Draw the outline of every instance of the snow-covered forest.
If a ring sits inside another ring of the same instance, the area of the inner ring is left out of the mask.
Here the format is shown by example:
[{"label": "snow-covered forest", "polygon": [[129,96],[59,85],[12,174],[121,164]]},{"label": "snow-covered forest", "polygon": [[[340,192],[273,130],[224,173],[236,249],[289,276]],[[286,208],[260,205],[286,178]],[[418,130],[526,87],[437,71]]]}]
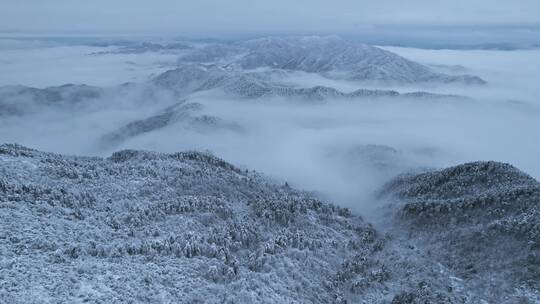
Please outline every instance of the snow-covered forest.
[{"label": "snow-covered forest", "polygon": [[247,0],[156,1],[152,4],[137,0],[79,2],[26,0],[19,3],[0,2],[0,303],[422,303],[540,303],[540,122],[538,2],[527,0],[516,3],[483,0],[442,2],[411,0],[406,5],[391,1],[307,1],[255,3]]}]

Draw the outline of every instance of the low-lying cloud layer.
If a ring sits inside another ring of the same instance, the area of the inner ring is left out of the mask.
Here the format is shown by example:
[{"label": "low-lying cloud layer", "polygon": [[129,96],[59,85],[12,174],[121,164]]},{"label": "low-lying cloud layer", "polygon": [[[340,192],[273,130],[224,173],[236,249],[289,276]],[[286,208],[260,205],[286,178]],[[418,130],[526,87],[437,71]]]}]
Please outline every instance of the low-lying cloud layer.
[{"label": "low-lying cloud layer", "polygon": [[[269,98],[247,99],[225,94],[218,90],[202,91],[186,97],[143,82],[152,75],[175,67],[178,55],[165,52],[153,52],[138,54],[89,54],[109,50],[114,47],[61,46],[15,50],[8,48],[1,50],[1,70],[11,69],[11,73],[0,78],[2,86],[18,84],[43,87],[73,82],[102,86],[103,93],[96,98],[84,99],[74,107],[53,106],[30,109],[26,114],[0,116],[0,142],[14,142],[42,150],[72,154],[108,156],[113,151],[126,148],[172,152],[182,150],[208,150],[239,166],[260,171],[297,187],[317,191],[343,205],[359,209],[368,208],[370,195],[385,181],[396,174],[424,167],[442,167],[474,160],[493,160],[509,162],[538,178],[540,174],[540,160],[535,156],[540,154],[540,114],[537,89],[534,84],[538,76],[531,63],[538,61],[540,51],[433,51],[395,48],[391,50],[448,74],[470,74],[480,76],[488,82],[485,86],[416,84],[385,86],[370,85],[372,89],[395,89],[400,92],[421,91],[468,96],[473,98],[399,98],[389,97],[348,99],[326,98],[324,102],[310,103],[277,95]],[[281,81],[302,87],[329,86],[346,93],[368,86],[349,80],[331,79],[310,73],[296,72],[282,77]],[[123,129],[125,138],[117,142],[104,143],[104,136]],[[135,121],[143,127],[143,132],[125,133],[125,128]],[[138,84],[116,86],[124,81],[138,80]],[[186,113],[177,109],[184,105],[192,105]],[[126,60],[134,62],[132,69],[127,68]]]}]

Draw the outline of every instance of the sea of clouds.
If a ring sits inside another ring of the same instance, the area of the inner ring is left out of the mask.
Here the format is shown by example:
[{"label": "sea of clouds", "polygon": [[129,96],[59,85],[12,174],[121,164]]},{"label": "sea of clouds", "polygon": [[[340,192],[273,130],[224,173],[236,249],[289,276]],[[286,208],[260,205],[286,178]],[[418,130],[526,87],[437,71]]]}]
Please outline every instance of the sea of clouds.
[{"label": "sea of clouds", "polygon": [[[314,191],[340,204],[360,210],[370,207],[370,196],[386,181],[397,174],[421,168],[438,168],[478,160],[494,160],[510,163],[540,179],[540,88],[537,84],[539,78],[540,50],[429,50],[394,47],[384,48],[445,73],[466,73],[482,77],[489,83],[482,87],[430,85],[389,87],[400,92],[425,91],[466,96],[471,99],[442,100],[428,99],[389,99],[338,101],[330,100],[322,104],[304,103],[281,99],[259,100],[237,100],[208,92],[189,97],[189,101],[203,104],[202,114],[214,116],[240,126],[235,130],[191,130],[177,124],[137,136],[124,142],[105,147],[98,144],[103,136],[135,120],[158,114],[179,100],[165,92],[157,92],[149,99],[142,89],[120,94],[110,93],[79,108],[42,108],[24,116],[0,116],[0,142],[20,144],[42,150],[67,154],[107,156],[119,149],[138,149],[172,152],[183,150],[208,150],[220,157],[241,167],[254,169],[293,186]],[[114,46],[92,46],[61,44],[44,41],[1,39],[0,44],[0,86],[21,85],[42,88],[72,83],[104,87],[113,92],[115,87],[126,82],[143,83],[154,76],[175,66],[179,53],[105,54]],[[344,91],[377,86],[327,79],[313,74],[293,73],[283,81],[306,87],[325,85]]]}]

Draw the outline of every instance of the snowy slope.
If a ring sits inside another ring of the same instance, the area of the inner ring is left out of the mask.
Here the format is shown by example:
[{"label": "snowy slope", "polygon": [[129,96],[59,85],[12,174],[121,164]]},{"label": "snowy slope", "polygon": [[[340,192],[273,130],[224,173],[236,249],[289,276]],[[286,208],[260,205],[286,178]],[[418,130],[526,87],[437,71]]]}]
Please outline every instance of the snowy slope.
[{"label": "snowy slope", "polygon": [[65,156],[41,152],[16,145],[0,145],[0,219],[4,224],[0,226],[0,303],[171,303],[466,303],[534,301],[538,299],[537,272],[539,187],[537,182],[510,166],[496,163],[475,163],[430,173],[400,177],[385,188],[384,194],[393,198],[397,217],[391,218],[389,231],[382,234],[349,210],[319,201],[310,194],[273,182],[254,172],[238,168],[209,154],[194,152],[167,154],[128,150],[120,151],[107,158]]},{"label": "snowy slope", "polygon": [[327,100],[373,98],[387,97],[392,98],[398,97],[413,98],[431,98],[435,99],[446,98],[463,99],[459,96],[433,94],[425,92],[414,92],[401,94],[393,90],[360,89],[348,93],[342,92],[334,88],[325,86],[303,87],[296,87],[270,80],[256,72],[248,72],[224,68],[214,65],[185,64],[176,69],[165,72],[154,78],[152,83],[161,88],[172,90],[184,95],[211,90],[218,90],[232,97],[250,99],[280,97],[313,102],[318,102]]},{"label": "snowy slope", "polygon": [[511,165],[493,162],[474,162],[438,171],[399,177],[387,185],[383,193],[392,195],[396,200],[392,208],[397,212],[397,234],[429,253],[430,258],[449,268],[480,297],[491,303],[537,303],[540,299],[540,193],[540,183]]},{"label": "snowy slope", "polygon": [[337,37],[314,37],[270,37],[251,40],[231,45],[213,45],[200,48],[189,54],[180,58],[178,63],[216,63],[248,70],[266,67],[277,69],[301,71],[321,74],[329,78],[344,79],[360,81],[372,81],[382,83],[394,83],[407,84],[427,82],[473,84],[482,84],[486,82],[479,77],[468,75],[449,75],[437,72],[428,67],[406,59],[386,50],[360,43],[344,40]]},{"label": "snowy slope", "polygon": [[183,129],[195,131],[201,133],[226,130],[237,131],[241,131],[241,127],[234,123],[224,121],[218,117],[198,113],[202,107],[200,103],[187,102],[185,100],[166,108],[159,114],[130,122],[118,129],[110,132],[104,135],[101,140],[100,145],[104,147],[118,144],[133,137],[165,128],[174,125],[181,125]]},{"label": "snowy slope", "polygon": [[109,159],[61,156],[4,144],[0,149],[0,202],[1,232],[0,303],[106,302],[111,303],[143,302],[150,303],[228,303],[297,303],[302,302],[325,303],[334,301],[340,291],[329,286],[343,262],[361,251],[369,254],[377,243],[374,230],[359,217],[351,215],[348,210],[320,202],[305,193],[293,190],[286,186],[273,184],[254,173],[241,170],[211,155],[188,152],[167,155],[149,152],[127,151],[117,152]]}]

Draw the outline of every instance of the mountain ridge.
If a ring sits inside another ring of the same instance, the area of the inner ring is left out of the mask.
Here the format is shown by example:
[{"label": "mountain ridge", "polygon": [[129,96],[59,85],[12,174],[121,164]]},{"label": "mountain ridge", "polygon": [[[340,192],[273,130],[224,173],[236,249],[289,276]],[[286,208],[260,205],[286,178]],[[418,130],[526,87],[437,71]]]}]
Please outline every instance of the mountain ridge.
[{"label": "mountain ridge", "polygon": [[322,37],[318,36],[302,37],[293,37],[268,37],[239,42],[231,45],[211,45],[197,49],[193,53],[180,57],[179,64],[192,63],[215,63],[229,67],[235,67],[246,70],[251,70],[263,67],[267,67],[282,70],[304,71],[310,73],[317,73],[332,79],[344,79],[358,81],[371,81],[383,83],[396,83],[407,84],[427,82],[444,83],[455,83],[481,85],[487,83],[482,79],[476,76],[466,75],[449,75],[437,72],[428,67],[404,58],[391,52],[372,46],[345,40],[334,36]]},{"label": "mountain ridge", "polygon": [[[152,302],[173,299],[185,303],[201,301],[211,303],[263,303],[297,301],[320,303],[479,303],[499,298],[508,303],[538,299],[538,290],[534,285],[534,263],[523,273],[517,265],[509,264],[465,232],[463,224],[475,220],[481,213],[450,225],[457,230],[426,229],[423,223],[416,220],[430,214],[447,214],[436,208],[424,213],[412,208],[394,219],[399,231],[391,230],[383,234],[350,210],[320,201],[310,193],[273,182],[256,172],[240,168],[210,154],[190,151],[167,154],[148,151],[124,150],[115,152],[109,158],[68,156],[44,152],[13,144],[2,144],[0,149],[0,219],[7,224],[0,226],[1,269],[7,279],[0,290],[0,300],[12,303],[34,303],[41,299],[75,301]],[[540,193],[538,182],[510,166],[493,162],[480,162],[432,172],[403,176],[382,190],[385,194],[406,202],[389,206],[405,206],[431,198],[434,203],[447,204],[445,200],[463,197],[465,202],[504,182],[507,189],[529,189],[534,192],[517,192],[522,202],[536,203],[522,205],[525,212],[536,212]],[[445,255],[437,246],[455,242],[458,231],[464,238],[455,249],[468,249],[467,244],[481,250],[468,264],[458,257]],[[504,227],[516,227],[510,234],[504,229],[478,226],[491,232],[485,236],[489,240],[505,240],[527,227],[527,239],[538,237],[529,226],[512,224]],[[499,290],[482,285],[498,264],[509,270],[491,281]],[[493,194],[495,206],[505,199],[506,189]],[[493,216],[522,216],[509,209]],[[519,289],[505,294],[515,283]],[[487,253],[492,266],[482,260]],[[524,279],[533,285],[519,286]],[[532,261],[535,256],[518,256]],[[452,186],[436,189],[445,183]]]}]

